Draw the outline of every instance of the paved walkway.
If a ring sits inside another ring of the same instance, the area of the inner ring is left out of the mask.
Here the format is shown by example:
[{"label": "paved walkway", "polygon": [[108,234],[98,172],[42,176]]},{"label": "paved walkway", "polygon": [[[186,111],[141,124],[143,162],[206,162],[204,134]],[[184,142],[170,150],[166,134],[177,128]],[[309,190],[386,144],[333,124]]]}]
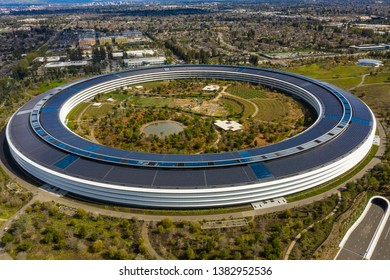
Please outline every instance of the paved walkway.
[{"label": "paved walkway", "polygon": [[365,75],[361,75],[361,80],[359,84],[347,90],[350,90],[348,91],[353,90],[362,86],[363,86],[363,85],[365,81],[366,76],[368,76],[371,74],[363,74]]},{"label": "paved walkway", "polygon": [[284,260],[288,260],[291,253],[293,249],[297,242],[301,239],[302,235],[314,227],[314,225],[328,219],[333,216],[334,216],[338,209],[341,202],[341,194],[339,190],[338,193],[338,202],[334,209],[333,208],[332,212],[322,219],[313,223],[299,233],[290,244],[285,254],[284,259]]},{"label": "paved walkway", "polygon": [[154,249],[151,243],[150,244],[149,233],[148,235],[150,222],[145,222],[142,226],[141,232],[141,236],[144,240],[149,252],[150,256],[157,260],[164,260]]},{"label": "paved walkway", "polygon": [[251,118],[253,118],[258,114],[259,110],[258,106],[253,102],[251,100],[242,98],[240,97],[226,92],[225,94],[224,92],[224,96],[226,96],[241,100],[243,100],[243,101],[251,103],[251,105],[255,108],[255,112],[251,115]]}]

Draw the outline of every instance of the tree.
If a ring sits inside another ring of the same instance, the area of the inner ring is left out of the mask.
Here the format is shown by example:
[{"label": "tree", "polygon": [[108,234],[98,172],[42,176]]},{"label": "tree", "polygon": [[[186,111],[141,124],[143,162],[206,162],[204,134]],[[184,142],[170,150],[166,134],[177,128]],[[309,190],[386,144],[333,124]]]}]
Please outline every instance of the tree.
[{"label": "tree", "polygon": [[201,49],[199,53],[199,63],[202,64],[208,64],[209,62],[210,54],[202,49]]},{"label": "tree", "polygon": [[85,210],[81,208],[80,207],[77,211],[76,217],[80,219],[84,219],[85,218],[87,214],[86,210]]},{"label": "tree", "polygon": [[94,47],[92,51],[92,59],[93,63],[99,63],[101,60],[101,54],[98,48],[96,47]]},{"label": "tree", "polygon": [[247,34],[247,38],[250,40],[253,40],[254,39],[256,34],[255,30],[251,29],[250,29]]},{"label": "tree", "polygon": [[100,51],[100,59],[103,60],[106,58],[106,51],[104,46],[100,46],[99,53]]},{"label": "tree", "polygon": [[96,240],[92,245],[91,250],[93,253],[97,253],[100,252],[103,248],[103,241],[101,240]]},{"label": "tree", "polygon": [[256,55],[250,55],[249,60],[250,63],[256,66],[258,65],[259,57]]},{"label": "tree", "polygon": [[194,250],[193,251],[192,247],[189,246],[186,251],[186,258],[189,260],[195,259],[196,256]]},{"label": "tree", "polygon": [[172,220],[170,218],[166,218],[164,219],[159,223],[165,228],[163,229],[168,229],[170,228],[174,226],[172,225],[174,225]]},{"label": "tree", "polygon": [[27,60],[28,59],[22,59],[14,66],[12,71],[13,75],[13,77],[17,80],[22,80],[26,77],[28,76],[29,72],[28,68],[29,64]]}]

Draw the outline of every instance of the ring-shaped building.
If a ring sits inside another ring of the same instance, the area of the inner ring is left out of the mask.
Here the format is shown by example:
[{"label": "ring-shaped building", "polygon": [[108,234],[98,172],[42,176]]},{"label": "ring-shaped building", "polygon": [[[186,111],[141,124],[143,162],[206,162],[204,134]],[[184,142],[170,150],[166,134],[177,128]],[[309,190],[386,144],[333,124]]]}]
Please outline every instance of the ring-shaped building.
[{"label": "ring-shaped building", "polygon": [[[371,110],[360,100],[348,92],[329,84],[302,76],[275,70],[248,67],[209,65],[171,65],[163,67],[154,67],[111,73],[86,79],[50,90],[29,101],[12,116],[6,128],[6,138],[13,158],[26,172],[48,184],[89,199],[124,205],[159,208],[198,208],[228,206],[255,202],[287,195],[308,189],[333,179],[349,170],[365,157],[371,148],[375,134],[376,122]],[[231,80],[263,85],[283,92],[303,101],[311,107],[317,116],[314,124],[300,134],[271,145],[231,152],[208,154],[156,154],[117,149],[94,143],[77,135],[66,127],[66,117],[74,107],[98,94],[136,84],[157,81],[194,78]]]}]

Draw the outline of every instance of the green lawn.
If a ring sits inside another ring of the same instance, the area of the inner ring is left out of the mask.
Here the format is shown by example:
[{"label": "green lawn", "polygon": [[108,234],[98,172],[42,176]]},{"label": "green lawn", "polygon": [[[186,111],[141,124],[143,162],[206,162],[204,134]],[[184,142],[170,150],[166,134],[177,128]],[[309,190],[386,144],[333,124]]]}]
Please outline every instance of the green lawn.
[{"label": "green lawn", "polygon": [[373,85],[367,85],[357,88],[356,95],[362,98],[373,111],[377,113],[382,113],[385,115],[390,112],[390,84],[377,84]]},{"label": "green lawn", "polygon": [[174,98],[167,98],[147,97],[140,97],[136,96],[138,97],[133,97],[128,99],[129,102],[137,106],[155,106],[157,107],[170,106],[172,107],[174,103]]},{"label": "green lawn", "polygon": [[251,100],[251,101],[255,103],[259,109],[258,113],[255,118],[260,120],[267,121],[276,121],[282,118],[287,116],[289,112],[288,104],[285,103],[280,100],[274,99],[264,99],[256,98]]},{"label": "green lawn", "polygon": [[96,116],[98,117],[103,115],[109,112],[114,106],[113,104],[103,104],[99,107],[96,107],[90,106],[86,111],[84,115],[84,116],[87,115],[90,117]]},{"label": "green lawn", "polygon": [[104,101],[109,98],[112,98],[117,101],[122,101],[129,97],[129,95],[125,93],[121,93],[116,91],[112,91],[114,92],[110,92],[103,95],[104,99],[102,100]]},{"label": "green lawn", "polygon": [[289,69],[290,73],[291,72],[318,79],[330,79],[346,77],[358,77],[364,74],[369,73],[372,68],[368,67],[362,67],[354,65],[341,65],[334,67],[329,66],[325,64],[317,64],[315,63],[310,65],[306,65]]},{"label": "green lawn", "polygon": [[229,88],[228,87],[228,92],[232,94],[245,99],[258,98],[267,98],[267,95],[263,90],[259,89],[249,88],[246,86],[236,85],[238,86],[233,86]]},{"label": "green lawn", "polygon": [[230,99],[225,98],[221,98],[220,100],[223,104],[223,105],[227,107],[229,114],[229,116],[235,116],[239,115],[243,113],[242,107],[243,106],[239,105],[243,103],[238,104],[238,103]]},{"label": "green lawn", "polygon": [[256,110],[256,109],[252,103],[247,100],[246,100],[242,98],[233,96],[229,96],[229,99],[231,99],[235,100],[244,105],[244,111],[242,115],[242,117],[247,118],[253,115]]},{"label": "green lawn", "polygon": [[86,102],[82,102],[72,109],[68,115],[67,114],[67,118],[70,122],[72,120],[76,120],[79,116],[79,115],[86,107],[90,105],[90,103]]},{"label": "green lawn", "polygon": [[377,75],[371,75],[366,77],[365,80],[364,84],[379,83],[389,83],[390,81],[390,72],[388,69],[388,71],[376,74]]},{"label": "green lawn", "polygon": [[348,78],[332,79],[328,80],[324,79],[325,80],[322,80],[340,87],[344,89],[349,89],[354,87],[358,85],[361,81],[361,77],[351,77],[353,78]]},{"label": "green lawn", "polygon": [[36,95],[40,94],[54,88],[68,83],[72,81],[71,80],[61,79],[60,80],[56,80],[48,82],[43,83],[36,88],[32,89],[30,92],[31,94]]}]

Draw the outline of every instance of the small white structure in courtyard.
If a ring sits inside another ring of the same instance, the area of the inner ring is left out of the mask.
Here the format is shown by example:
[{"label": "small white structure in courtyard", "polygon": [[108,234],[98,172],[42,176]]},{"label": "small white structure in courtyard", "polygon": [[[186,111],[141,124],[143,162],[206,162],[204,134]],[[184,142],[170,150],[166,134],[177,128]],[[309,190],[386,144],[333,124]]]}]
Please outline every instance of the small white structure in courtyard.
[{"label": "small white structure in courtyard", "polygon": [[216,91],[220,89],[220,86],[218,85],[208,85],[204,87],[203,90],[204,91]]},{"label": "small white structure in courtyard", "polygon": [[226,131],[237,131],[242,129],[242,125],[234,121],[230,121],[226,120],[222,121],[221,120],[217,120],[214,124],[220,128]]}]

